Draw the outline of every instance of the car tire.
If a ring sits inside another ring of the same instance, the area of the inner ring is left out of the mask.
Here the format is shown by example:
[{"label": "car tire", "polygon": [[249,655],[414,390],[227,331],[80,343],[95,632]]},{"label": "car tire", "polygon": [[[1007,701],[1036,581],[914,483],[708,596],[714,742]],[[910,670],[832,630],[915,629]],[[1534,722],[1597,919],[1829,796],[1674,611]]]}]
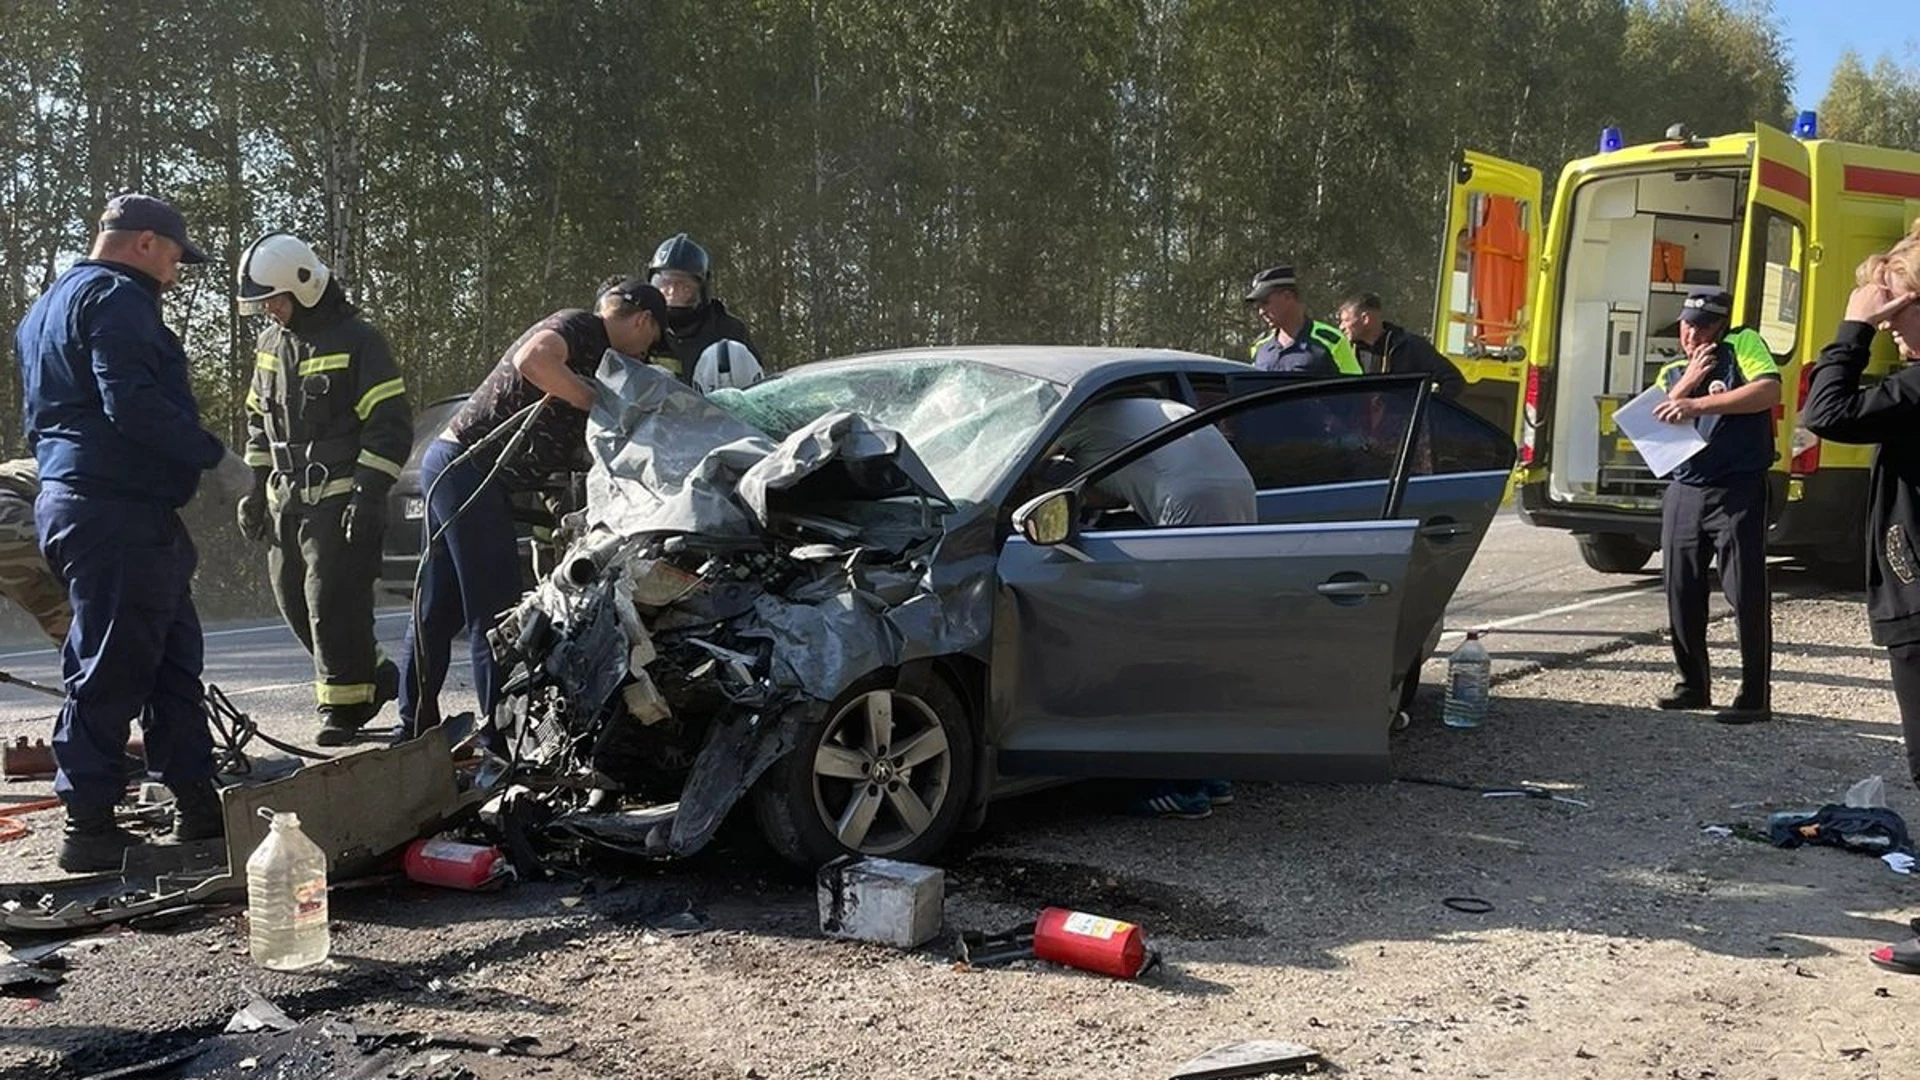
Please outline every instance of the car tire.
[{"label": "car tire", "polygon": [[1656,550],[1654,546],[1632,536],[1621,534],[1597,533],[1577,535],[1580,552],[1587,565],[1595,571],[1611,574],[1629,574],[1643,570]]},{"label": "car tire", "polygon": [[909,692],[898,687],[891,674],[858,683],[798,734],[793,750],[767,770],[753,791],[753,809],[761,833],[779,856],[797,865],[813,868],[848,853],[922,862],[937,853],[955,833],[969,805],[976,750],[975,729],[958,694],[937,675]]}]

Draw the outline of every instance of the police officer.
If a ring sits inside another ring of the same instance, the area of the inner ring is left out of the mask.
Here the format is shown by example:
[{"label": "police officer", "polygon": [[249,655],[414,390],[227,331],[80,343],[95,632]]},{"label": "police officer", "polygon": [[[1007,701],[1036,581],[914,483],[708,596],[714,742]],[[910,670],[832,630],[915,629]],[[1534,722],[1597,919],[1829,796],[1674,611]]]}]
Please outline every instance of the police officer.
[{"label": "police officer", "polygon": [[1310,317],[1298,294],[1296,277],[1293,266],[1278,266],[1259,271],[1243,301],[1257,306],[1258,314],[1269,329],[1251,348],[1253,366],[1260,370],[1331,376],[1341,374],[1358,375],[1363,373],[1350,342],[1339,329]]},{"label": "police officer", "polygon": [[373,621],[374,584],[380,570],[387,493],[411,451],[412,423],[404,386],[382,334],[361,319],[325,263],[299,238],[278,231],[259,238],[244,254],[237,270],[237,303],[242,314],[267,314],[269,321],[256,342],[256,364],[247,403],[246,463],[254,469],[254,490],[237,504],[238,525],[250,539],[270,542],[269,571],[276,602],[290,628],[313,658],[317,707],[322,723],[315,740],[322,746],[344,745],[398,693],[398,667],[378,654]]},{"label": "police officer", "polygon": [[1674,470],[1663,497],[1662,552],[1671,633],[1680,679],[1673,692],[1657,701],[1662,709],[1705,709],[1711,706],[1709,659],[1707,645],[1707,563],[1717,556],[1723,591],[1734,610],[1741,655],[1741,687],[1731,706],[1715,715],[1721,723],[1744,724],[1770,720],[1771,611],[1766,573],[1767,473],[1774,456],[1770,412],[1782,395],[1778,365],[1756,331],[1728,332],[1733,299],[1723,291],[1697,290],[1685,299],[1678,329],[1684,357],[1665,366],[1656,379],[1668,398],[1655,407],[1655,417],[1669,423],[1692,423],[1714,417],[1705,447]]},{"label": "police officer", "polygon": [[43,555],[67,587],[74,618],[61,653],[66,696],[51,744],[57,767],[55,790],[66,805],[66,830],[58,865],[71,872],[113,870],[140,839],[116,826],[114,809],[124,795],[126,750],[131,722],[140,717],[148,763],[176,796],[175,839],[185,841],[215,838],[224,831],[215,783],[215,761],[201,678],[204,642],[189,586],[198,556],[177,512],[226,454],[218,438],[202,427],[182,345],[161,319],[161,294],[176,283],[179,264],[207,261],[188,240],[183,217],[163,200],[129,193],[112,199],[104,212],[89,256],[63,273],[32,306],[16,330],[27,440],[37,459],[41,490],[34,506]]},{"label": "police officer", "polygon": [[649,282],[664,295],[668,306],[668,320],[664,336],[649,360],[674,372],[683,381],[689,378],[702,354],[717,342],[727,338],[753,352],[746,325],[728,311],[722,301],[712,295],[712,272],[709,254],[683,231],[659,244],[645,272]]},{"label": "police officer", "polygon": [[1444,398],[1457,398],[1465,386],[1464,377],[1449,359],[1438,351],[1429,339],[1384,319],[1380,296],[1371,292],[1360,292],[1347,297],[1339,311],[1340,328],[1353,344],[1364,369],[1376,374],[1420,372],[1430,375],[1437,394]]}]

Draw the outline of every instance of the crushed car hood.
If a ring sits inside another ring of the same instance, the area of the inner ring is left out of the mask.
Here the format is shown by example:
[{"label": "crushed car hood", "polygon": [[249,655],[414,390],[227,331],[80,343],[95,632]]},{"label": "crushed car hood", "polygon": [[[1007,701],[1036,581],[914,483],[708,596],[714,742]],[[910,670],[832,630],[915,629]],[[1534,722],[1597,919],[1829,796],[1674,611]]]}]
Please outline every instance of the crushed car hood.
[{"label": "crushed car hood", "polygon": [[497,726],[514,752],[514,773],[549,795],[559,832],[575,839],[619,834],[604,797],[585,807],[574,796],[589,788],[619,796],[612,809],[677,798],[675,813],[623,818],[648,822],[647,853],[684,855],[703,846],[725,813],[794,742],[796,732],[855,684],[929,656],[984,652],[991,623],[994,558],[991,514],[952,502],[901,434],[849,411],[829,411],[777,440],[659,370],[609,352],[602,362],[587,438],[591,455],[583,536],[490,635],[496,655],[514,670]]}]

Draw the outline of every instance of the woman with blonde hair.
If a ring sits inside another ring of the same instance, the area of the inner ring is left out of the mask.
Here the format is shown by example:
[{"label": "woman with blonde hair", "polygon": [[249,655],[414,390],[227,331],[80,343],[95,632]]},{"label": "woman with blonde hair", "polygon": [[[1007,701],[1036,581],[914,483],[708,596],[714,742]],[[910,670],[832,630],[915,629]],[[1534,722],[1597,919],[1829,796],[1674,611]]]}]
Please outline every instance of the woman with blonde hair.
[{"label": "woman with blonde hair", "polygon": [[[1873,642],[1887,649],[1911,775],[1920,786],[1920,364],[1920,294],[1920,220],[1908,235],[1886,253],[1870,257],[1859,267],[1856,286],[1833,342],[1822,351],[1801,409],[1802,422],[1812,433],[1833,442],[1878,445],[1871,474],[1866,537],[1868,611]],[[1861,385],[1874,335],[1885,330],[1908,363],[1873,385]],[[1881,967],[1920,975],[1920,937],[1875,950],[1870,958]]]}]

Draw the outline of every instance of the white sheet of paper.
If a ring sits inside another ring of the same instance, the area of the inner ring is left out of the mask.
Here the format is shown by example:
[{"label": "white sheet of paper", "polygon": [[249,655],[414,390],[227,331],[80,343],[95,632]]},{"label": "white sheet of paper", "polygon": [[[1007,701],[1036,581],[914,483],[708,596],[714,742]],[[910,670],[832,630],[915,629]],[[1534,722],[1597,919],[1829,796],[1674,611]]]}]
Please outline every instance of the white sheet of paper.
[{"label": "white sheet of paper", "polygon": [[1653,413],[1655,406],[1667,399],[1666,391],[1656,386],[1648,389],[1618,408],[1613,419],[1619,431],[1631,441],[1652,473],[1663,479],[1681,464],[1705,448],[1711,425],[1702,425],[1697,422],[1673,424],[1658,420]]}]

